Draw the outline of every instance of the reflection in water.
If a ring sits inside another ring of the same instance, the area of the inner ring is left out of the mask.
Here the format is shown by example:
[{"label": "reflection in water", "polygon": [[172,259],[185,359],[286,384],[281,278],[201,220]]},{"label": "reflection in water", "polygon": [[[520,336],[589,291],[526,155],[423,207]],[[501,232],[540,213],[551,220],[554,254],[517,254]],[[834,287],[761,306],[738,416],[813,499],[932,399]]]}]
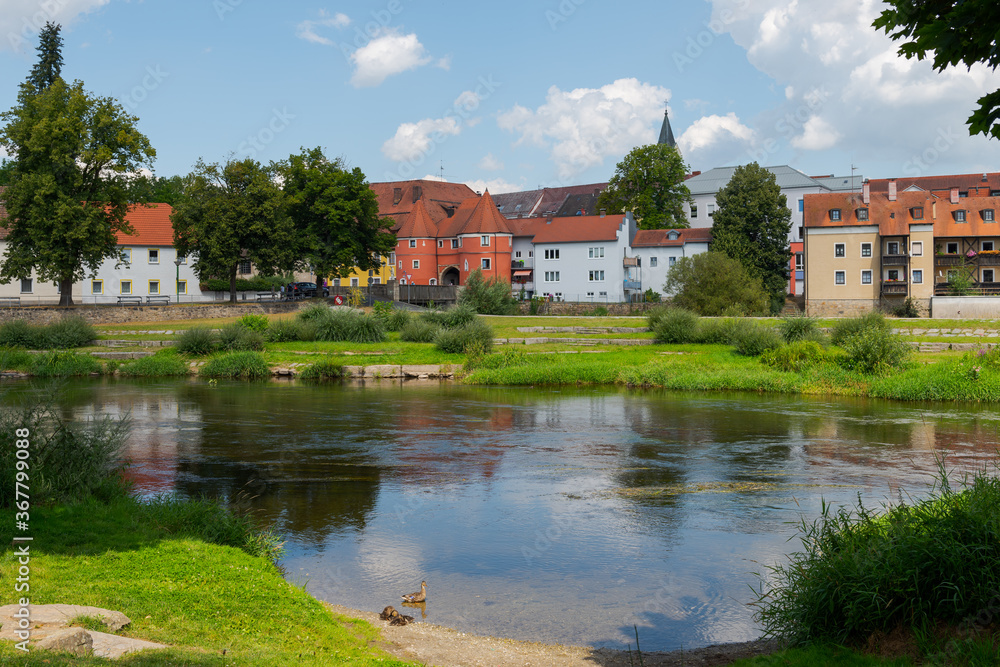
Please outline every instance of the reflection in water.
[{"label": "reflection in water", "polygon": [[60,400],[73,418],[130,413],[136,426],[127,451],[135,464],[131,474],[141,492],[236,498],[246,495],[286,538],[288,576],[321,598],[353,607],[379,611],[423,578],[428,581],[428,600],[420,607],[420,618],[466,631],[565,643],[620,646],[633,639],[632,623],[638,624],[644,648],[657,649],[750,639],[758,634],[746,604],[755,573],[796,547],[795,524],[818,515],[821,497],[836,504],[853,504],[859,493],[870,506],[903,493],[925,494],[941,454],[958,469],[971,469],[995,454],[1000,415],[991,408],[895,404],[880,401],[669,393],[636,390],[475,388],[433,383],[310,386],[296,383],[102,382],[71,383]]}]

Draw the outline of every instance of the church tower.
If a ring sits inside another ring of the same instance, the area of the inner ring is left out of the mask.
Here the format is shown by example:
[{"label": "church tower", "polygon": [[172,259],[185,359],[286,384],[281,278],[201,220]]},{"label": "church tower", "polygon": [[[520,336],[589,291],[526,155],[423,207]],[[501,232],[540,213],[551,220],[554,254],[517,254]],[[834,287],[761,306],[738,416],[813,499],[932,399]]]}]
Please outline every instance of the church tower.
[{"label": "church tower", "polygon": [[665,110],[663,122],[657,144],[664,144],[673,148],[676,148],[676,144],[668,117],[668,111]]}]

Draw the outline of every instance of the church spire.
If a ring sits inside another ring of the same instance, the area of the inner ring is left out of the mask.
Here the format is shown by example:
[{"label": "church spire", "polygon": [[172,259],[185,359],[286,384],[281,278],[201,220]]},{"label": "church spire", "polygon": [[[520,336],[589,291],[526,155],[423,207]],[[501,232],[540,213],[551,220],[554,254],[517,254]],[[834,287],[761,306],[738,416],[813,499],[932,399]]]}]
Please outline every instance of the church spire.
[{"label": "church spire", "polygon": [[663,123],[661,129],[658,141],[658,144],[664,144],[671,147],[676,148],[676,144],[670,124],[667,110],[665,110]]}]

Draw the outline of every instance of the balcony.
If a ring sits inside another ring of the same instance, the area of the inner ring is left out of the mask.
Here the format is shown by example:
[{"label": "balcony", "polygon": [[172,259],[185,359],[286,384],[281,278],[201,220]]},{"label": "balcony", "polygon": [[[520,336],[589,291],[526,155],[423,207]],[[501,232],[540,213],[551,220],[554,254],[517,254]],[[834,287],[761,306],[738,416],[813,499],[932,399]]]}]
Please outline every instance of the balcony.
[{"label": "balcony", "polygon": [[641,267],[641,257],[623,257],[623,267],[627,268],[634,267]]},{"label": "balcony", "polygon": [[909,262],[909,257],[906,255],[895,255],[882,255],[882,266],[908,266]]},{"label": "balcony", "polygon": [[527,259],[515,259],[511,261],[511,270],[522,269],[533,269],[533,258],[529,258]]},{"label": "balcony", "polygon": [[962,255],[935,255],[935,266],[964,266],[965,262],[965,257]]},{"label": "balcony", "polygon": [[625,280],[623,284],[625,290],[634,290],[638,291],[642,290],[640,281],[635,281]]},{"label": "balcony", "polygon": [[891,282],[886,282],[882,284],[882,294],[889,296],[900,295],[904,296],[908,294],[908,284],[904,281],[895,281]]},{"label": "balcony", "polygon": [[975,258],[979,266],[1000,266],[1000,255],[988,254],[979,253]]},{"label": "balcony", "polygon": [[962,295],[958,295],[950,283],[944,282],[935,284],[935,296],[993,296],[1000,295],[1000,283],[994,282],[983,282],[973,283],[971,287]]}]

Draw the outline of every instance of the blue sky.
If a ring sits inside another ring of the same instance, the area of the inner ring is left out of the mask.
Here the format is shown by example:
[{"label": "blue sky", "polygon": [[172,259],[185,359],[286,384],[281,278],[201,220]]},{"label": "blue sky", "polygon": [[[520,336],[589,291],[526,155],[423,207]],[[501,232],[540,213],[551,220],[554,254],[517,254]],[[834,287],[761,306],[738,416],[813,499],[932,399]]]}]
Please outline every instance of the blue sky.
[{"label": "blue sky", "polygon": [[608,180],[617,162],[634,146],[656,141],[666,105],[684,158],[693,171],[757,160],[768,165],[789,164],[811,175],[859,173],[871,178],[1000,170],[1000,142],[968,136],[965,121],[979,96],[1000,87],[1000,76],[981,67],[937,74],[927,64],[901,60],[889,39],[869,26],[881,8],[878,2],[829,0],[716,0],[688,2],[569,0],[494,3],[412,0],[265,3],[258,0],[4,0],[0,9],[0,109],[15,105],[17,88],[36,59],[37,29],[48,19],[64,25],[64,79],[82,79],[90,93],[115,97],[132,113],[158,153],[154,172],[164,176],[188,173],[199,157],[211,163],[250,156],[264,162],[283,159],[301,147],[319,146],[363,170],[371,182],[437,176],[495,192]]}]

